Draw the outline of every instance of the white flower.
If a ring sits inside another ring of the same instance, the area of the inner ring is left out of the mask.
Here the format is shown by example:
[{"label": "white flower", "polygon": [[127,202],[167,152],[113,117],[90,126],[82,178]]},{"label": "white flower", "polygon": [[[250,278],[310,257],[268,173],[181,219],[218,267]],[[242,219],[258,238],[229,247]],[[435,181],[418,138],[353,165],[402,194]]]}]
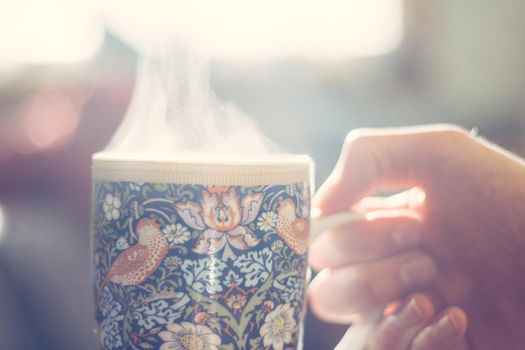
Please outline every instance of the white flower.
[{"label": "white flower", "polygon": [[273,212],[266,212],[262,213],[258,220],[257,224],[258,228],[262,230],[267,232],[273,229],[275,226],[277,219],[277,214]]},{"label": "white flower", "polygon": [[182,262],[183,262],[181,258],[177,256],[170,256],[166,258],[165,257],[164,263],[166,267],[170,268],[174,268],[182,264]]},{"label": "white flower", "polygon": [[120,213],[119,209],[121,205],[121,202],[119,197],[114,195],[110,193],[108,193],[105,197],[103,204],[103,210],[105,214],[106,219],[109,220],[115,220],[119,218],[120,217]]},{"label": "white flower", "polygon": [[264,325],[261,327],[260,334],[263,338],[263,343],[266,348],[272,346],[276,350],[283,350],[284,344],[292,342],[292,334],[296,326],[296,322],[294,318],[294,308],[287,304],[283,304],[276,307],[274,311],[270,312],[265,318]]},{"label": "white flower", "polygon": [[130,247],[129,243],[125,237],[121,237],[117,240],[116,244],[116,248],[119,250],[124,250]]},{"label": "white flower", "polygon": [[279,240],[275,240],[271,245],[271,250],[275,252],[276,252],[280,251],[283,247],[283,241]]},{"label": "white flower", "polygon": [[183,244],[191,238],[191,235],[188,229],[183,225],[178,223],[176,224],[170,224],[166,225],[162,231],[168,241],[173,244]]},{"label": "white flower", "polygon": [[167,326],[167,331],[163,331],[158,334],[164,341],[164,343],[159,350],[220,350],[221,338],[208,327],[203,325],[193,324],[189,322],[183,322],[179,324],[172,324]]}]

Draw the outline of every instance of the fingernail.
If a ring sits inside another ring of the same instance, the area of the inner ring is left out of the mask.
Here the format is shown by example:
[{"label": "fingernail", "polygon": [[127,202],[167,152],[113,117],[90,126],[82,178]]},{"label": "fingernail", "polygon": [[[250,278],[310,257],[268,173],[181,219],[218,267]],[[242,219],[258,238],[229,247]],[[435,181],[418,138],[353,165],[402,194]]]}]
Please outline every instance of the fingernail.
[{"label": "fingernail", "polygon": [[414,299],[411,299],[409,302],[397,316],[400,322],[405,325],[413,325],[417,324],[423,320],[424,316],[423,312],[419,307]]},{"label": "fingernail", "polygon": [[436,272],[436,269],[432,261],[428,257],[424,256],[418,256],[406,262],[401,266],[400,271],[400,276],[404,284],[408,287],[412,287],[426,283],[432,280]]},{"label": "fingernail", "polygon": [[457,335],[460,331],[460,329],[457,322],[455,321],[453,315],[448,314],[440,319],[432,328],[435,336],[439,338],[446,338],[451,337]]},{"label": "fingernail", "polygon": [[412,247],[418,244],[422,240],[422,235],[419,228],[415,225],[411,225],[405,224],[407,225],[401,225],[395,228],[392,232],[392,238],[397,247],[401,249]]}]

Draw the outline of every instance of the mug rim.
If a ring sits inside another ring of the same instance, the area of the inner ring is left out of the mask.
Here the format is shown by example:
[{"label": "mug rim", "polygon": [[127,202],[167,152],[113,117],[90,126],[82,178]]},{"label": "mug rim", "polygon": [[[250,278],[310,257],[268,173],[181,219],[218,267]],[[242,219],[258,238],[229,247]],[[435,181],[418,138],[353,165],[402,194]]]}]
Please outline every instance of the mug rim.
[{"label": "mug rim", "polygon": [[243,158],[237,159],[202,157],[193,158],[187,157],[165,157],[124,154],[113,154],[101,152],[92,155],[92,176],[95,181],[118,181],[185,184],[220,185],[224,186],[235,185],[246,186],[269,185],[301,183],[306,182],[313,184],[314,163],[311,157],[304,155],[283,153],[248,159]]}]

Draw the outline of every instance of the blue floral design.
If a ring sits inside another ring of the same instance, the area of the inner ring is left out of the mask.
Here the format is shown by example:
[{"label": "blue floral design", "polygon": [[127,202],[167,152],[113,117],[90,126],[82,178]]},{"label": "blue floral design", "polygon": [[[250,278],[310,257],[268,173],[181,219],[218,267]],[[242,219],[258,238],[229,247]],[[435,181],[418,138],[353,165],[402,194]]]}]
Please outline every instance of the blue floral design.
[{"label": "blue floral design", "polygon": [[190,301],[188,296],[183,293],[177,293],[173,299],[168,303],[166,299],[155,300],[147,304],[141,305],[133,310],[132,315],[137,321],[138,325],[148,330],[160,325],[166,325],[175,321],[180,318],[184,310],[183,307]]},{"label": "blue floral design", "polygon": [[197,260],[188,260],[184,261],[181,268],[183,272],[186,284],[195,290],[201,293],[207,292],[211,294],[223,291],[223,286],[221,280],[223,272],[227,265],[222,261],[210,258],[204,258]]},{"label": "blue floral design", "polygon": [[124,318],[123,312],[123,306],[119,303],[115,301],[111,293],[104,293],[101,299],[100,307],[103,319],[100,325],[100,330],[104,344],[104,349],[120,349],[123,345],[121,334],[121,322]]},{"label": "blue floral design", "polygon": [[[99,325],[100,342],[105,349],[127,349],[160,348],[163,344],[173,346],[183,341],[181,334],[208,345],[210,349],[234,350],[247,349],[268,349],[275,346],[293,349],[297,347],[304,308],[304,287],[306,282],[309,202],[309,187],[302,183],[278,186],[232,186],[228,187],[97,181],[94,187],[93,224],[93,256],[95,291],[97,305],[96,318]],[[271,322],[280,322],[279,317],[286,317],[288,326],[276,334]]]}]

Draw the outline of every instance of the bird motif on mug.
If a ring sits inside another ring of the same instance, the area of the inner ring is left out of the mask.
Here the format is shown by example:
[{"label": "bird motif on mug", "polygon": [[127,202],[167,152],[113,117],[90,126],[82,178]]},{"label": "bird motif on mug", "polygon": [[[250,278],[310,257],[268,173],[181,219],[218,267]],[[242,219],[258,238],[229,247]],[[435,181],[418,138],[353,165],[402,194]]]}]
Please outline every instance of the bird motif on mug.
[{"label": "bird motif on mug", "polygon": [[115,259],[100,286],[97,297],[97,304],[101,294],[106,285],[112,282],[123,285],[138,285],[145,281],[160,265],[168,252],[169,244],[163,236],[160,230],[160,225],[156,218],[143,218],[137,223],[138,242],[134,245],[124,251]]},{"label": "bird motif on mug", "polygon": [[303,254],[307,251],[309,240],[309,224],[308,220],[303,219],[296,217],[296,203],[291,199],[286,199],[281,202],[277,211],[278,216],[276,230],[280,237],[283,239],[287,246],[294,250],[298,254]]}]

